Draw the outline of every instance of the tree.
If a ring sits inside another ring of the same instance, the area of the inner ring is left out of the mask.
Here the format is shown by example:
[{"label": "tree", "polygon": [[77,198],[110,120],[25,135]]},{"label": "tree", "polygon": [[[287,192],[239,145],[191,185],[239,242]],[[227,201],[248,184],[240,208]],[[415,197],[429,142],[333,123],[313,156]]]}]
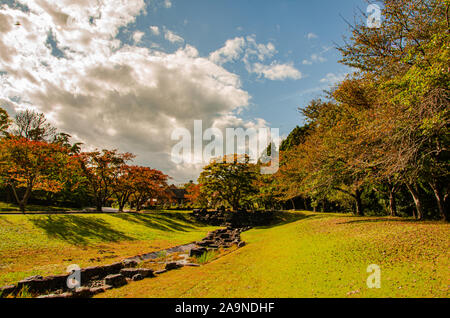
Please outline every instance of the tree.
[{"label": "tree", "polygon": [[134,155],[130,153],[120,153],[116,150],[101,150],[103,151],[86,152],[82,153],[78,156],[84,176],[85,176],[91,193],[95,200],[97,211],[102,211],[102,207],[106,204],[107,200],[110,199],[113,194],[113,186],[117,175],[122,167],[129,161],[134,158]]},{"label": "tree", "polygon": [[123,212],[124,207],[128,203],[130,198],[135,192],[134,183],[137,176],[136,174],[138,170],[136,166],[131,166],[124,164],[119,166],[115,173],[113,177],[112,191],[117,201],[119,208],[119,212]]},{"label": "tree", "polygon": [[186,197],[187,201],[194,205],[195,206],[199,206],[204,207],[208,204],[207,203],[205,199],[201,194],[201,188],[200,184],[188,183],[185,188],[187,193],[185,197]]},{"label": "tree", "polygon": [[383,12],[384,21],[381,28],[368,28],[361,22],[352,27],[353,34],[351,39],[340,49],[343,54],[342,62],[347,65],[358,68],[376,84],[379,94],[378,107],[374,109],[372,121],[366,121],[368,128],[361,132],[367,136],[375,136],[367,149],[376,156],[371,160],[371,164],[377,175],[387,179],[401,180],[407,186],[415,203],[418,219],[423,218],[425,214],[419,193],[421,187],[427,185],[432,189],[435,195],[440,217],[445,220],[448,216],[448,162],[449,95],[449,51],[450,31],[449,16],[450,0],[428,0],[399,1],[387,0]]},{"label": "tree", "polygon": [[23,138],[11,138],[2,140],[0,147],[0,176],[1,182],[11,187],[12,191],[21,211],[24,212],[28,201],[31,195],[33,190],[42,190],[52,192],[56,192],[61,190],[63,177],[62,178],[63,171],[73,163],[65,148],[58,145],[40,141],[33,141]]},{"label": "tree", "polygon": [[0,134],[4,135],[9,127],[10,123],[10,121],[9,117],[7,113],[4,109],[0,107]]},{"label": "tree", "polygon": [[29,110],[25,110],[17,113],[14,120],[14,124],[12,130],[12,134],[15,136],[24,138],[35,141],[51,141],[55,138],[56,134],[56,128],[49,123],[47,121],[44,114]]},{"label": "tree", "polygon": [[214,160],[204,168],[198,180],[201,185],[201,194],[209,198],[214,197],[223,202],[228,203],[236,212],[248,200],[250,196],[255,194],[257,191],[255,184],[257,174],[256,171],[256,165],[250,163],[248,155],[239,156],[235,154],[226,156],[218,160]]},{"label": "tree", "polygon": [[137,211],[141,211],[146,203],[151,199],[155,199],[160,200],[168,198],[167,185],[168,176],[162,173],[161,171],[147,167],[134,167],[133,190],[134,190],[132,195],[135,206]]}]

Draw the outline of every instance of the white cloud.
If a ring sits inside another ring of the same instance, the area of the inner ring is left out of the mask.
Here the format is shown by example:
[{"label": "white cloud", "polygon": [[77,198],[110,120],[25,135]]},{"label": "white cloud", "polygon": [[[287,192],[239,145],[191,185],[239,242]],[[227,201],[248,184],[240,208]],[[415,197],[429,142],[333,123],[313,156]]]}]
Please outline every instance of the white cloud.
[{"label": "white cloud", "polygon": [[184,42],[184,39],[180,36],[176,34],[172,31],[167,29],[164,30],[164,35],[165,39],[172,43],[180,43]]},{"label": "white cloud", "polygon": [[165,8],[170,8],[172,7],[172,3],[171,0],[164,0],[164,4],[163,4]]},{"label": "white cloud", "polygon": [[336,74],[334,73],[328,73],[325,77],[320,80],[321,83],[326,83],[330,85],[334,85],[344,80],[347,74],[347,73]]},{"label": "white cloud", "polygon": [[217,64],[223,64],[237,59],[242,55],[245,44],[245,41],[243,37],[235,37],[237,38],[227,40],[224,47],[211,53],[209,59]]},{"label": "white cloud", "polygon": [[314,63],[323,63],[327,61],[327,59],[320,54],[312,54],[309,60],[307,59],[303,60],[302,63],[302,64],[307,65],[312,65]]},{"label": "white cloud", "polygon": [[[78,141],[84,142],[86,147],[117,148],[121,151],[129,151],[138,155],[135,163],[149,165],[175,177],[174,181],[183,181],[196,178],[197,170],[175,165],[170,159],[171,146],[175,143],[170,140],[171,131],[177,127],[185,127],[192,130],[194,119],[202,119],[204,127],[222,126],[229,123],[243,126],[264,124],[257,120],[251,122],[240,119],[236,114],[249,104],[250,96],[241,86],[240,78],[207,58],[199,56],[197,49],[188,45],[172,53],[141,47],[124,45],[116,38],[119,28],[133,22],[138,14],[144,12],[144,2],[140,0],[113,0],[102,3],[88,1],[60,0],[56,2],[23,0],[30,8],[29,13],[4,6],[0,8],[0,23],[0,101],[15,110],[32,106],[46,114],[59,129],[69,133]],[[59,49],[64,55],[55,56],[53,49],[46,44],[49,34],[50,29]],[[267,76],[277,78],[273,74],[266,70]],[[142,39],[141,35],[136,35],[136,40]],[[21,25],[16,25],[10,21],[17,21]]]},{"label": "white cloud", "polygon": [[282,64],[273,62],[267,66],[261,63],[266,60],[273,57],[277,52],[275,45],[270,42],[266,44],[257,43],[254,34],[245,38],[241,37],[237,37],[226,41],[224,46],[210,54],[209,59],[215,63],[220,65],[229,62],[241,59],[249,73],[254,73],[261,77],[271,80],[300,79],[302,76],[301,72],[294,67],[292,63],[288,63]]},{"label": "white cloud", "polygon": [[135,43],[137,43],[141,42],[142,39],[145,34],[146,33],[139,31],[137,31],[133,33],[133,39]]},{"label": "white cloud", "polygon": [[295,68],[292,64],[281,64],[273,63],[269,65],[264,65],[256,62],[253,66],[252,72],[271,80],[278,80],[295,79],[297,80],[302,78],[301,72]]},{"label": "white cloud", "polygon": [[149,27],[151,32],[152,32],[152,34],[156,35],[160,35],[160,30],[158,26],[151,26]]},{"label": "white cloud", "polygon": [[312,33],[308,33],[307,35],[307,39],[309,40],[313,39],[317,39],[318,37],[316,34],[311,32]]}]

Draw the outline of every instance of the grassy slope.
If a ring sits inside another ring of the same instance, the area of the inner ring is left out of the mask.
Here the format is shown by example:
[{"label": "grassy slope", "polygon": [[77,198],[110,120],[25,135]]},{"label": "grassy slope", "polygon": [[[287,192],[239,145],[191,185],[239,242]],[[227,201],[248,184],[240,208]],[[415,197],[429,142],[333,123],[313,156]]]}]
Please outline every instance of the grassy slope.
[{"label": "grassy slope", "polygon": [[[40,205],[33,205],[29,204],[31,205],[27,205],[26,210],[27,213],[34,212],[65,211],[76,210],[76,209],[61,207],[44,206]],[[0,212],[6,213],[9,212],[20,212],[20,210],[18,206],[14,204],[2,202],[0,202]]]},{"label": "grassy slope", "polygon": [[108,215],[102,214],[84,215],[80,214],[72,215],[0,215],[0,286],[17,281],[25,277],[38,274],[45,275],[63,273],[69,264],[77,264],[82,267],[100,264],[107,264],[128,257],[198,240],[205,236],[212,228],[202,226],[196,223],[185,213],[154,213],[150,214],[114,214]]},{"label": "grassy slope", "polygon": [[[432,222],[423,222],[419,223],[408,220],[381,218],[361,218],[332,215],[305,213],[299,221],[265,229],[255,229],[243,234],[243,239],[249,243],[246,247],[199,268],[185,268],[167,273],[160,277],[133,283],[119,289],[109,291],[98,297],[428,297],[449,297],[449,240],[450,225]],[[382,289],[368,289],[366,285],[368,275],[366,271],[368,264],[378,264],[381,268]]]}]

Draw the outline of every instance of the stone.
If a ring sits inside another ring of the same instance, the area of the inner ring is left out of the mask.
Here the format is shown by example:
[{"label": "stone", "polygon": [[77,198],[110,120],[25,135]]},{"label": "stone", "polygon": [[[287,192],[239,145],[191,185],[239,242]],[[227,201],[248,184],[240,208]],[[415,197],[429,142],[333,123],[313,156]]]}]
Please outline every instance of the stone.
[{"label": "stone", "polygon": [[144,277],[140,274],[136,274],[132,277],[132,281],[139,281],[144,279]]},{"label": "stone", "polygon": [[12,294],[17,290],[15,285],[10,285],[6,286],[0,287],[0,297],[5,297]]},{"label": "stone", "polygon": [[126,277],[131,278],[137,274],[139,274],[143,276],[144,278],[147,277],[152,277],[153,275],[153,271],[152,269],[142,268],[123,268],[125,269],[121,269],[120,274],[121,274]]},{"label": "stone", "polygon": [[202,246],[208,246],[213,244],[216,242],[213,240],[203,240],[199,242],[197,242],[197,245]]},{"label": "stone", "polygon": [[73,293],[73,297],[76,298],[88,298],[92,296],[94,294],[90,291],[92,290],[88,287],[77,287]]},{"label": "stone", "polygon": [[30,292],[37,293],[41,293],[46,292],[51,290],[55,290],[63,288],[66,288],[68,274],[64,274],[62,275],[57,275],[45,277],[38,275],[29,277],[22,280],[18,282],[17,287],[19,291],[26,287]]},{"label": "stone", "polygon": [[69,292],[65,292],[67,293],[57,294],[42,295],[37,297],[37,298],[44,299],[49,299],[66,298],[72,298],[73,296],[73,294]]},{"label": "stone", "polygon": [[104,281],[106,285],[110,285],[116,288],[119,287],[123,286],[127,284],[127,280],[126,280],[125,276],[124,276],[120,274],[113,274],[105,277]]},{"label": "stone", "polygon": [[238,248],[241,248],[245,246],[247,244],[243,241],[240,241],[238,244]]},{"label": "stone", "polygon": [[193,267],[200,267],[200,264],[192,263],[185,263],[184,266]]},{"label": "stone", "polygon": [[165,267],[166,270],[172,270],[177,269],[183,266],[176,262],[169,262],[171,263],[167,263]]},{"label": "stone", "polygon": [[194,248],[190,250],[189,256],[192,257],[198,257],[202,255],[206,252],[207,252],[207,249],[203,247],[199,247],[201,248]]},{"label": "stone", "polygon": [[138,264],[139,263],[135,260],[127,259],[123,260],[122,262],[124,266],[124,268],[132,268],[137,266]]},{"label": "stone", "polygon": [[122,268],[124,268],[124,264],[121,262],[117,262],[112,264],[107,265],[99,266],[88,267],[81,270],[81,281],[88,281],[96,279],[101,279],[108,275],[115,274],[119,273]]},{"label": "stone", "polygon": [[160,270],[153,272],[157,275],[162,274],[168,271],[166,270],[168,269],[164,269]]},{"label": "stone", "polygon": [[[99,286],[101,287],[96,287],[90,288],[90,293],[93,295],[95,295],[105,292],[106,290],[104,286]],[[111,286],[110,286],[111,288],[113,287]]]}]

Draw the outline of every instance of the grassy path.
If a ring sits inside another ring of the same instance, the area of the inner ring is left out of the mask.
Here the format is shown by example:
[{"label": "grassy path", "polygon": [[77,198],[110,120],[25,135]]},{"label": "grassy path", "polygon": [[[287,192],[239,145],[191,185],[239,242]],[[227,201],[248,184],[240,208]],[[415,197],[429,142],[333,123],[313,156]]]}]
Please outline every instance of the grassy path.
[{"label": "grassy path", "polygon": [[38,215],[0,215],[0,286],[15,282],[31,275],[47,275],[64,273],[68,265],[75,264],[84,267],[102,264],[109,264],[124,258],[155,251],[201,239],[213,227],[206,227],[197,223],[185,213],[162,213],[140,214],[102,214]]},{"label": "grassy path", "polygon": [[[243,239],[249,243],[246,247],[199,268],[185,268],[167,273],[157,278],[136,282],[100,295],[100,297],[439,297],[449,297],[450,272],[449,265],[450,225],[436,222],[423,222],[419,223],[407,220],[383,218],[360,218],[337,215],[305,213],[296,215],[300,220],[275,227],[255,229],[243,234]],[[381,268],[381,289],[368,289],[366,285],[367,274],[366,269],[369,264],[378,264]]]}]

